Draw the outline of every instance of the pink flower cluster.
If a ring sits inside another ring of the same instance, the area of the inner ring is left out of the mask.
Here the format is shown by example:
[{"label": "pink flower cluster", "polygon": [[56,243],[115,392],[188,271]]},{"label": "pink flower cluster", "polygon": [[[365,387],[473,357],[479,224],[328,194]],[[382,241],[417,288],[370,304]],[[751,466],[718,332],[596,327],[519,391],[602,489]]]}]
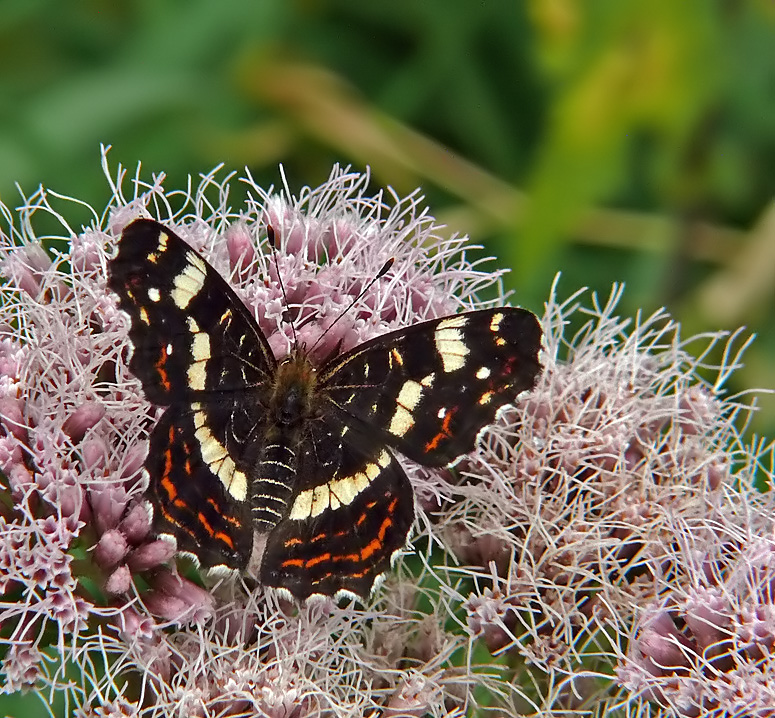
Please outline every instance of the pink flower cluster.
[{"label": "pink flower cluster", "polygon": [[[490,707],[499,714],[590,715],[628,703],[644,715],[765,715],[775,633],[773,504],[750,488],[756,471],[767,473],[767,446],[742,444],[738,430],[750,407],[722,393],[724,381],[740,362],[739,336],[681,339],[680,328],[663,312],[631,322],[615,316],[618,288],[605,305],[583,306],[581,293],[561,302],[552,291],[543,314],[545,371],[532,395],[509,409],[482,435],[478,451],[441,473],[406,464],[419,507],[413,548],[366,606],[326,601],[299,606],[281,601],[244,577],[202,575],[152,531],[143,467],[148,434],[159,414],[126,367],[128,320],[106,288],[106,267],[122,228],[138,216],[151,216],[171,226],[227,278],[255,316],[278,357],[291,349],[291,325],[317,358],[421,319],[487,306],[479,295],[503,297],[499,273],[479,264],[466,238],[446,236],[422,206],[420,195],[368,194],[369,176],[335,168],[328,181],[316,189],[264,191],[247,175],[241,179],[248,196],[240,212],[229,209],[233,176],[207,175],[189,192],[166,192],[162,176],[147,182],[118,170],[110,206],[85,229],[70,229],[59,196],[42,191],[30,198],[0,237],[0,269],[5,279],[0,324],[0,691],[58,691],[79,716],[356,716],[379,710],[383,716],[440,715]],[[34,227],[53,218],[61,222],[66,245],[40,241]],[[353,299],[391,256],[390,282],[377,283],[350,309]],[[707,379],[712,348],[728,347],[711,383]],[[266,225],[275,230],[277,252],[269,251]]]}]

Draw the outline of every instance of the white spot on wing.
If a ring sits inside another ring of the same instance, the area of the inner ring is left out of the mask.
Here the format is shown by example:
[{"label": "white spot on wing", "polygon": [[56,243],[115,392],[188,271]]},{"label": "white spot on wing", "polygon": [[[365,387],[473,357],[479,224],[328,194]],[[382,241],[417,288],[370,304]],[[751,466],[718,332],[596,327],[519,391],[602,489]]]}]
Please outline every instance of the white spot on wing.
[{"label": "white spot on wing", "polygon": [[234,470],[231,480],[226,488],[231,495],[236,498],[242,496],[243,498],[237,500],[243,500],[247,495],[247,477],[245,473],[238,470]]},{"label": "white spot on wing", "polygon": [[237,470],[234,462],[223,445],[215,438],[206,424],[206,414],[200,410],[200,404],[193,404],[194,414],[195,436],[200,446],[200,450],[203,460],[214,474],[218,477],[227,491],[235,500],[244,501],[247,495],[247,476],[241,471]]},{"label": "white spot on wing", "polygon": [[442,361],[443,368],[446,373],[457,371],[465,365],[465,358],[470,352],[463,340],[463,335],[460,328],[466,325],[467,321],[466,317],[452,317],[439,323],[434,334],[434,340],[436,348]]},{"label": "white spot on wing", "polygon": [[220,461],[227,456],[227,452],[224,446],[214,438],[212,434],[207,427],[204,426],[197,430],[195,435],[199,441],[203,460],[208,466]]},{"label": "white spot on wing", "polygon": [[414,419],[411,413],[401,405],[398,405],[389,425],[388,431],[395,436],[402,437],[414,426]]},{"label": "white spot on wing", "polygon": [[182,309],[186,309],[191,301],[202,288],[206,277],[206,266],[202,260],[196,255],[190,251],[186,253],[186,259],[188,263],[178,275],[174,277],[173,283],[174,287],[171,294],[173,301],[178,308]]},{"label": "white spot on wing", "polygon": [[148,261],[154,264],[158,263],[159,255],[165,251],[166,251],[169,235],[163,232],[160,232],[157,242],[157,247],[155,252],[149,253],[147,257]]},{"label": "white spot on wing", "polygon": [[303,520],[309,518],[311,514],[313,495],[313,490],[310,489],[300,492],[296,498],[289,514],[289,518],[293,520]]},{"label": "white spot on wing", "polygon": [[486,367],[481,367],[476,373],[476,378],[481,379],[488,379],[491,374],[491,370]]},{"label": "white spot on wing", "polygon": [[[192,349],[192,353],[195,359],[194,365],[190,367],[189,372],[192,388],[203,390],[205,388],[204,373],[206,361],[210,358],[210,343],[209,336],[204,333],[199,333],[193,336]],[[196,377],[195,381],[192,379]]]},{"label": "white spot on wing", "polygon": [[188,326],[193,335],[192,344],[192,353],[194,360],[187,372],[188,382],[191,389],[201,391],[205,390],[206,374],[206,363],[210,356],[210,340],[208,335],[200,330],[199,326],[193,318],[189,316],[188,321]]},{"label": "white spot on wing", "polygon": [[402,386],[397,398],[397,403],[396,410],[391,420],[388,431],[395,436],[403,437],[415,423],[414,418],[412,413],[422,395],[423,388],[420,383],[412,380],[407,380]]},{"label": "white spot on wing", "polygon": [[[349,505],[355,498],[358,494],[368,487],[370,481],[365,472],[359,472],[353,475],[339,479],[332,480],[329,484],[331,495],[336,497],[339,502],[344,505]],[[366,471],[369,471],[367,465]],[[368,466],[374,466],[373,464]]]},{"label": "white spot on wing", "polygon": [[328,484],[317,485],[313,490],[313,494],[312,503],[310,511],[310,516],[314,517],[320,515],[329,507],[330,501],[330,492]]},{"label": "white spot on wing", "polygon": [[452,328],[457,329],[463,327],[469,322],[465,315],[458,315],[456,316],[448,317],[439,322],[437,326],[437,331]]},{"label": "white spot on wing", "polygon": [[411,411],[415,408],[422,394],[422,387],[419,383],[412,380],[407,380],[402,387],[397,398],[397,403]]}]

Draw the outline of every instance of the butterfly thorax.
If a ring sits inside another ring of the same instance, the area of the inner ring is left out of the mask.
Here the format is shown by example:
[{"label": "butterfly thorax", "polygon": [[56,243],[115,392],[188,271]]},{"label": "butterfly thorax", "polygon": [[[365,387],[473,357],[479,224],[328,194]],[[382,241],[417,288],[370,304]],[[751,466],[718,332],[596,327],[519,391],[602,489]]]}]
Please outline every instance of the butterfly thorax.
[{"label": "butterfly thorax", "polygon": [[270,413],[278,424],[289,428],[298,426],[312,417],[314,413],[314,400],[317,381],[317,371],[304,353],[296,351],[280,363],[277,370],[269,406]]}]

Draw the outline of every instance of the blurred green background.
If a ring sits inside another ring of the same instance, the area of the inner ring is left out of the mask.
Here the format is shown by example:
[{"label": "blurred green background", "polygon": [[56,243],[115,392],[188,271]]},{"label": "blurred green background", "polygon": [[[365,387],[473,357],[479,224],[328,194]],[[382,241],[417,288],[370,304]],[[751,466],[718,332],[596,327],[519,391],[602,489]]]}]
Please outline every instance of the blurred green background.
[{"label": "blurred green background", "polygon": [[[540,310],[556,271],[562,271],[561,297],[585,285],[607,296],[613,281],[628,284],[621,314],[667,306],[685,325],[684,334],[745,325],[759,336],[729,388],[775,387],[775,7],[773,0],[467,0],[394,0],[384,3],[343,0],[148,0],[102,1],[0,0],[0,199],[12,208],[20,202],[15,182],[29,195],[39,184],[103,208],[110,195],[99,164],[99,143],[111,144],[110,163],[168,173],[168,190],[223,161],[230,170],[248,166],[259,182],[276,185],[281,161],[294,189],[325,180],[333,162],[372,167],[375,187],[388,183],[404,194],[421,185],[434,214],[454,231],[468,233],[513,270],[508,281],[519,303]],[[765,397],[750,430],[775,436],[775,400]],[[0,714],[21,715],[21,708],[0,702]]]}]

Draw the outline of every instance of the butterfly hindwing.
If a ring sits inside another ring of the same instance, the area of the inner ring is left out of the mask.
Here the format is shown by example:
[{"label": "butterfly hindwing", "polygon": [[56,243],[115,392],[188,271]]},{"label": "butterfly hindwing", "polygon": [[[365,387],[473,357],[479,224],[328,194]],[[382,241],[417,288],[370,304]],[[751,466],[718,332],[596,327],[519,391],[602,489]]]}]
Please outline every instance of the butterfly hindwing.
[{"label": "butterfly hindwing", "polygon": [[261,566],[261,580],[263,584],[288,590],[296,597],[305,598],[313,594],[332,595],[342,591],[361,596],[368,595],[378,577],[386,572],[395,553],[404,547],[414,517],[413,492],[403,469],[387,447],[382,446],[367,435],[350,429],[331,418],[323,429],[311,427],[296,469],[299,480],[287,514],[269,535]]},{"label": "butterfly hindwing", "polygon": [[198,406],[188,412],[165,412],[151,433],[146,467],[150,477],[149,490],[154,507],[154,519],[158,530],[175,536],[179,548],[195,554],[203,566],[225,565],[234,568],[244,568],[249,559],[253,541],[253,532],[250,521],[250,505],[239,494],[241,489],[232,481],[232,494],[216,472],[218,467],[207,463],[202,457],[202,443],[197,439],[195,422]]}]

